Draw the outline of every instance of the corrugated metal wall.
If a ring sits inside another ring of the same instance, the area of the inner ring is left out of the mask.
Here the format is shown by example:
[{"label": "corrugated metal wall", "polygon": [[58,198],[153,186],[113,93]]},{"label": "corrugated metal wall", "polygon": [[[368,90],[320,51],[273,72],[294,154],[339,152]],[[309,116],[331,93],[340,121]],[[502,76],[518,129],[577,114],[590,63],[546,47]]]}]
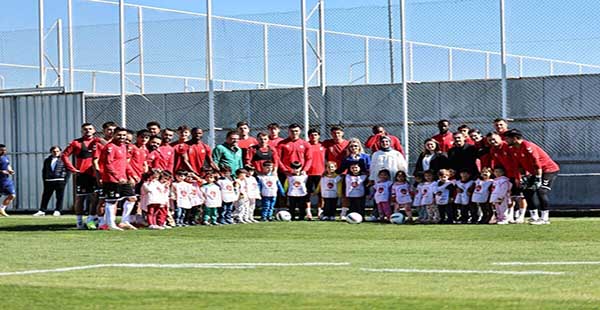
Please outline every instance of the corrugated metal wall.
[{"label": "corrugated metal wall", "polygon": [[[41,175],[43,161],[49,154],[50,146],[59,145],[63,148],[73,139],[80,136],[80,126],[83,121],[83,93],[74,93],[39,95],[0,96],[0,112],[2,119],[0,126],[0,143],[7,145],[11,162],[16,172],[14,178],[17,194],[17,198],[9,210],[38,210],[43,186]],[[72,186],[69,181],[65,195],[64,209],[70,209],[73,201]],[[54,209],[54,198],[49,206],[50,211]]]}]

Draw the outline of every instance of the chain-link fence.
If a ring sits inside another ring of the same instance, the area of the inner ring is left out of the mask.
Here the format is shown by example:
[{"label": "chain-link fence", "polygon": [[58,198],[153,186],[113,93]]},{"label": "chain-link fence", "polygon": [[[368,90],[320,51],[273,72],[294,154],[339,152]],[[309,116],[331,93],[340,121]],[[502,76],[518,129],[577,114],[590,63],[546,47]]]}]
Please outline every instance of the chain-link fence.
[{"label": "chain-link fence", "polygon": [[[600,40],[593,32],[600,20],[600,1],[580,0],[576,6],[567,2],[532,0],[505,0],[508,89],[507,117],[514,120],[510,125],[523,130],[528,139],[540,145],[562,164],[564,176],[558,180],[565,189],[572,180],[584,184],[579,174],[598,171],[600,162],[595,142],[598,115],[594,99],[598,94],[600,65],[595,56],[600,49]],[[497,0],[406,0],[406,63],[408,84],[409,155],[412,162],[416,159],[424,139],[437,133],[436,122],[441,118],[450,119],[452,131],[462,123],[486,132],[492,130],[492,119],[502,116],[500,6]],[[319,11],[311,9],[318,2],[307,0],[308,73],[313,75],[310,84],[309,126],[321,129],[323,138],[327,138],[330,125],[343,124],[347,137],[368,138],[372,124],[381,124],[404,142],[401,81],[402,47],[399,38],[399,1],[374,0],[362,3],[337,0],[324,0],[324,47],[319,39]],[[261,14],[244,13],[247,1],[233,0],[214,8],[213,25],[216,141],[221,143],[224,131],[235,127],[236,122],[246,119],[257,132],[273,121],[281,124],[302,123],[304,117],[302,89],[303,77],[300,1],[290,1],[289,11]],[[207,129],[209,118],[206,73],[206,13],[202,10],[176,10],[127,3],[125,13],[126,27],[127,126],[138,130],[151,120],[157,120],[170,128],[183,124]],[[118,7],[115,1],[73,0],[73,41],[75,89],[86,90],[87,96],[86,113],[88,120],[98,125],[107,120],[120,121]],[[38,83],[36,46],[37,32],[31,31],[0,31],[0,88],[33,86]],[[57,63],[56,31],[48,27],[58,18],[68,19],[63,9],[47,14],[47,86],[54,82],[53,68]],[[65,38],[63,47],[66,65],[69,52]],[[325,72],[316,70],[323,55]],[[64,67],[64,82],[72,71]],[[325,95],[321,93],[320,83],[327,85]],[[230,13],[234,7],[240,8],[235,16]],[[64,38],[69,32],[63,21]],[[561,192],[562,197],[576,198]],[[596,204],[587,200],[581,204]]]}]

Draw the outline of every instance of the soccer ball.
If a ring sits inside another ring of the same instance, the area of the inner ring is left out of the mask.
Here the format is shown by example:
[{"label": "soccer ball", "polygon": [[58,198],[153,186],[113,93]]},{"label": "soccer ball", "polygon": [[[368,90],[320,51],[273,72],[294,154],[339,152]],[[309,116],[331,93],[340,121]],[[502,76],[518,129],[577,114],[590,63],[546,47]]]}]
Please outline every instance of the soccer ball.
[{"label": "soccer ball", "polygon": [[278,212],[277,212],[276,216],[275,216],[278,221],[291,221],[292,217],[290,213],[287,211],[280,211]]},{"label": "soccer ball", "polygon": [[405,219],[404,214],[400,213],[393,213],[390,218],[390,222],[394,224],[403,224]]},{"label": "soccer ball", "polygon": [[359,213],[353,212],[346,216],[346,219],[347,223],[352,224],[360,224],[363,220],[363,218]]}]

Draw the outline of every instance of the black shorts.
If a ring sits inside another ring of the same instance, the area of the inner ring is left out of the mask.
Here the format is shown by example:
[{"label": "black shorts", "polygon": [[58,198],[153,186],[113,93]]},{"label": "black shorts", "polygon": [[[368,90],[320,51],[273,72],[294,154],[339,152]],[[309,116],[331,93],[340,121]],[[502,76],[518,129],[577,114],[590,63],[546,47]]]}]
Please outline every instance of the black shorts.
[{"label": "black shorts", "polygon": [[139,196],[141,195],[141,189],[143,185],[143,182],[140,182],[135,185],[134,190],[136,195]]},{"label": "black shorts", "polygon": [[522,197],[523,195],[523,190],[521,186],[517,186],[515,178],[510,178],[510,183],[512,184],[511,191],[511,197]]},{"label": "black shorts", "polygon": [[104,194],[103,198],[107,201],[116,201],[124,199],[130,197],[135,197],[135,193],[133,187],[129,184],[108,183],[104,183],[103,188],[103,194]]},{"label": "black shorts", "polygon": [[319,184],[321,177],[322,176],[314,175],[310,175],[312,176],[308,176],[306,183],[307,191],[309,195],[315,192],[316,189]]},{"label": "black shorts", "polygon": [[96,192],[97,188],[97,181],[95,177],[88,174],[81,173],[83,174],[78,174],[76,177],[76,195],[79,196],[83,196],[92,194]]}]

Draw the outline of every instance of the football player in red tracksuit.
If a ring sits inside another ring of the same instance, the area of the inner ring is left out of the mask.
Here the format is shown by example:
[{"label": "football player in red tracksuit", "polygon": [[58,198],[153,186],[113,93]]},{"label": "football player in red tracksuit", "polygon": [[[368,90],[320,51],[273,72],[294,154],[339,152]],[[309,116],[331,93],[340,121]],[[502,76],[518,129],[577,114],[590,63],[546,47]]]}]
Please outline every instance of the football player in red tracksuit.
[{"label": "football player in red tracksuit", "polygon": [[383,126],[379,125],[372,126],[373,135],[372,135],[366,140],[365,145],[366,148],[370,148],[373,153],[377,152],[380,148],[380,136],[387,136],[391,141],[391,148],[397,150],[404,156],[404,151],[401,145],[400,139],[386,132]]},{"label": "football player in red tracksuit", "polygon": [[148,157],[149,167],[152,169],[160,169],[163,171],[168,171],[172,174],[173,169],[174,165],[174,155],[175,151],[169,144],[173,136],[174,132],[169,129],[164,129],[163,133],[161,137],[156,136],[152,137],[149,144],[151,148],[150,153]]},{"label": "football player in red tracksuit", "polygon": [[269,133],[269,144],[272,148],[276,149],[278,144],[283,140],[283,138],[279,136],[280,131],[280,127],[278,123],[272,123],[266,126]]},{"label": "football player in red tracksuit", "polygon": [[[302,172],[306,175],[307,170],[312,164],[312,158],[310,150],[310,144],[304,140],[300,138],[301,130],[301,126],[298,124],[292,124],[288,126],[288,138],[282,140],[278,145],[277,150],[280,156],[280,166],[278,172],[278,176],[282,184],[285,184],[288,175],[292,175],[295,171],[291,166],[291,162],[298,162],[302,167]],[[307,194],[306,199],[310,198]],[[280,200],[284,202],[284,199]]]},{"label": "football player in red tracksuit", "polygon": [[[308,220],[312,220],[311,202],[310,198],[317,188],[320,182],[320,179],[324,172],[325,168],[325,162],[326,150],[320,142],[320,132],[316,129],[313,128],[308,131],[309,138],[310,152],[312,159],[311,166],[306,169],[308,177],[306,184],[308,195],[306,206],[306,217]],[[318,218],[321,218],[322,208],[321,199],[319,196],[318,211]]]},{"label": "football player in red tracksuit", "polygon": [[189,168],[185,162],[185,158],[189,151],[190,145],[187,143],[191,134],[191,129],[186,125],[178,127],[177,131],[178,135],[178,140],[170,144],[174,150],[174,166],[173,171],[184,170],[188,170]]},{"label": "football player in red tracksuit", "polygon": [[[150,133],[146,130],[142,130],[137,133],[136,142],[134,145],[133,140],[133,132],[128,130],[127,135],[127,144],[128,152],[130,157],[129,164],[131,168],[131,173],[128,177],[134,181],[134,190],[137,197],[141,194],[142,178],[143,174],[148,171],[147,159],[148,153],[146,146],[150,136]],[[133,210],[123,208],[123,216],[119,227],[124,228],[128,228],[125,223],[137,222],[133,216],[130,216]],[[138,209],[134,207],[136,214]],[[140,211],[139,215],[141,215]]]},{"label": "football player in red tracksuit", "polygon": [[450,124],[448,120],[443,119],[443,120],[438,121],[439,134],[432,137],[433,139],[437,141],[440,147],[440,151],[446,153],[454,146],[454,141],[453,134],[449,130],[449,126]]},{"label": "football player in red tracksuit", "polygon": [[206,166],[211,168],[215,171],[219,170],[217,166],[212,159],[212,151],[210,147],[206,144],[202,142],[203,132],[202,128],[193,128],[192,130],[191,139],[188,143],[190,146],[188,150],[188,154],[183,156],[186,163],[188,170],[192,171],[199,176],[203,176],[204,172],[204,167]]},{"label": "football player in red tracksuit", "polygon": [[97,179],[100,186],[100,195],[97,208],[97,215],[99,218],[99,229],[107,229],[108,227],[104,222],[105,217],[104,216],[105,209],[104,206],[104,197],[102,183],[103,181],[101,177],[103,170],[103,166],[99,162],[99,158],[102,151],[104,147],[107,143],[111,142],[114,134],[114,130],[119,126],[114,122],[108,121],[110,122],[106,122],[102,125],[104,137],[100,139],[100,143],[98,144],[94,153],[93,160],[94,167],[96,171]]},{"label": "football player in red tracksuit", "polygon": [[526,199],[523,199],[522,190],[520,183],[521,175],[519,169],[518,162],[514,160],[511,151],[512,148],[506,142],[502,140],[502,136],[496,132],[491,132],[486,135],[486,139],[491,146],[489,154],[490,158],[490,164],[491,168],[495,167],[499,165],[504,167],[506,177],[510,179],[512,184],[511,191],[511,196],[515,203],[519,204],[519,210],[515,212],[514,209],[515,204],[510,204],[508,212],[508,222],[523,223],[527,207]]},{"label": "football player in red tracksuit", "polygon": [[250,130],[249,125],[246,121],[242,121],[237,123],[236,127],[239,135],[238,147],[242,149],[242,159],[246,158],[247,150],[251,147],[258,144],[258,142],[255,137],[250,136]]},{"label": "football player in red tracksuit", "polygon": [[[76,196],[74,204],[74,209],[77,219],[77,229],[86,229],[83,222],[84,202],[88,198],[88,207],[89,215],[87,223],[90,223],[90,228],[95,229],[96,225],[93,221],[96,215],[96,208],[97,198],[95,194],[97,187],[97,183],[96,176],[93,165],[93,154],[98,143],[100,143],[98,138],[94,137],[95,129],[93,125],[89,123],[84,123],[81,127],[82,137],[74,140],[64,149],[61,158],[67,169],[75,175],[76,191]],[[76,158],[75,165],[73,165],[70,159],[73,154]]]},{"label": "football player in red tracksuit", "polygon": [[[127,130],[123,128],[117,128],[114,132],[114,139],[103,147],[98,161],[102,169],[102,176],[103,192],[105,199],[105,222],[111,230],[124,230],[117,226],[115,222],[117,203],[121,200],[125,199],[123,207],[124,211],[133,209],[136,199],[132,184],[134,182],[132,178],[128,177],[134,174],[129,163],[130,158],[126,142],[127,136]],[[128,223],[123,223],[123,227],[127,229],[136,229]]]},{"label": "football player in red tracksuit", "polygon": [[330,129],[331,139],[325,140],[322,144],[325,149],[325,162],[335,162],[337,167],[341,167],[342,160],[347,157],[346,150],[349,141],[344,138],[344,133],[343,129],[339,126],[332,126]]},{"label": "football player in red tracksuit", "polygon": [[[531,220],[530,224],[539,225],[550,224],[548,207],[549,203],[548,195],[560,169],[559,167],[544,150],[532,142],[524,140],[522,134],[519,130],[513,129],[505,133],[506,141],[512,148],[513,160],[518,161],[519,167],[523,173],[524,177],[522,182],[525,184],[524,194],[530,209]],[[539,209],[542,214],[537,214]]]},{"label": "football player in red tracksuit", "polygon": [[247,150],[244,160],[244,165],[250,165],[255,168],[256,172],[261,175],[266,173],[262,163],[269,161],[273,164],[269,167],[272,171],[276,171],[278,169],[280,160],[276,147],[270,146],[269,141],[268,135],[262,132],[257,135],[258,144],[251,147]]}]

